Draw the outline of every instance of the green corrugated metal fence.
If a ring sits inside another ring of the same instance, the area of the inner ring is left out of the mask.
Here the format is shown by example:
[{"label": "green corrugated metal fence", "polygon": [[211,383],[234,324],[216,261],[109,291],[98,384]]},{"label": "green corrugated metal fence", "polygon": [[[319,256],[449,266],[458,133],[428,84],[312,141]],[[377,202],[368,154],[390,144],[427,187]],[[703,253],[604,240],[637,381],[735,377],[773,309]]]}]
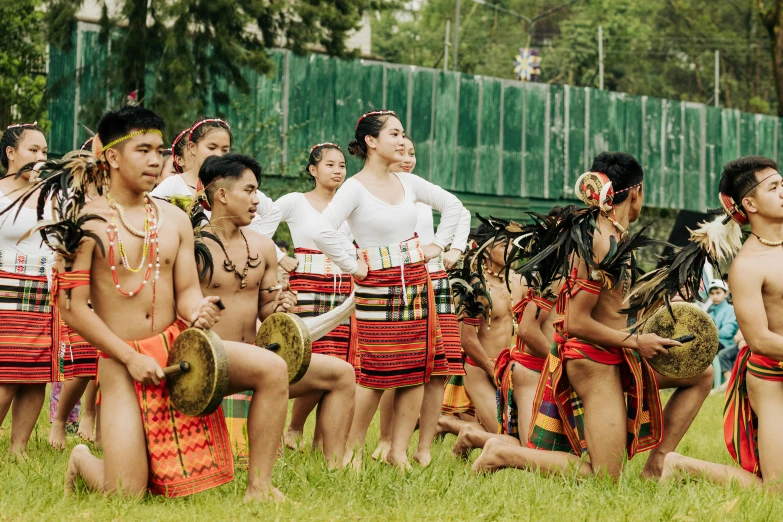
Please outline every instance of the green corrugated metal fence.
[{"label": "green corrugated metal fence", "polygon": [[[446,188],[462,193],[531,199],[560,200],[572,197],[573,184],[598,152],[621,149],[639,158],[646,171],[646,204],[657,207],[699,210],[717,206],[717,183],[722,164],[743,154],[762,154],[779,160],[780,120],[775,117],[750,114],[691,103],[567,86],[532,84],[370,61],[344,61],[321,55],[298,56],[286,51],[273,51],[277,70],[268,77],[246,72],[251,92],[245,95],[230,87],[229,106],[209,109],[230,119],[239,151],[255,155],[264,164],[286,165],[288,174],[302,167],[311,144],[330,140],[347,146],[358,117],[366,111],[383,108],[395,109],[417,144],[417,173]],[[53,122],[49,149],[61,153],[79,145],[84,136],[76,122],[92,127],[97,123],[79,120],[87,104],[109,105],[110,100],[101,85],[96,65],[106,59],[108,52],[98,41],[96,27],[80,23],[73,52],[50,51],[49,81],[56,88],[48,109]],[[349,173],[360,169],[358,162],[350,159]]]}]

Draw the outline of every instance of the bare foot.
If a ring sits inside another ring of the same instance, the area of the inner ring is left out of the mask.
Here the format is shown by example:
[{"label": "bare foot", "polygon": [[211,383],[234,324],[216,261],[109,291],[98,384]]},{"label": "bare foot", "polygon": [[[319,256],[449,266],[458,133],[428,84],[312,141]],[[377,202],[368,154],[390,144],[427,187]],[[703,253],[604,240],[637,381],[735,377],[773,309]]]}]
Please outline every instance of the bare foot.
[{"label": "bare foot", "polygon": [[475,473],[488,473],[496,471],[505,467],[505,465],[500,456],[500,451],[504,446],[508,446],[507,444],[499,439],[489,439],[485,444],[481,455],[477,458],[472,467],[472,471]]},{"label": "bare foot", "polygon": [[640,477],[649,480],[656,482],[659,480],[663,471],[664,461],[665,455],[654,451],[649,456]]},{"label": "bare foot", "polygon": [[284,502],[288,499],[276,488],[272,487],[272,489],[252,491],[249,489],[247,490],[243,500],[244,503],[257,502],[265,503],[269,502],[280,503]]},{"label": "bare foot", "polygon": [[390,441],[381,440],[378,445],[375,451],[373,452],[372,457],[375,460],[386,460],[389,451],[391,447]]},{"label": "bare foot", "polygon": [[454,434],[458,434],[463,424],[457,417],[450,415],[440,415],[437,426],[437,433],[436,437],[442,437],[449,433]]},{"label": "bare foot", "polygon": [[473,427],[469,425],[464,425],[459,433],[456,441],[451,451],[452,456],[466,459],[469,457],[471,450],[475,448],[470,439],[470,437]]},{"label": "bare foot", "polygon": [[347,450],[344,455],[343,462],[343,468],[349,468],[355,471],[361,471],[362,467],[362,455],[363,451],[361,448],[357,448],[352,451],[351,450]]},{"label": "bare foot", "polygon": [[408,460],[408,454],[399,455],[395,455],[390,452],[386,457],[386,463],[390,464],[396,468],[400,471],[409,471],[413,470],[413,468]]},{"label": "bare foot", "polygon": [[83,415],[81,420],[77,434],[81,439],[91,442],[95,441],[94,431],[95,433],[95,417],[91,415]]},{"label": "bare foot", "polygon": [[29,460],[29,456],[28,456],[25,448],[16,446],[10,446],[8,450],[8,456],[11,461],[15,461],[26,462]]},{"label": "bare foot", "polygon": [[284,435],[284,441],[286,446],[291,449],[298,451],[304,451],[306,448],[306,444],[303,436],[303,432],[299,431],[287,431]]},{"label": "bare foot", "polygon": [[79,470],[78,461],[82,455],[90,453],[89,448],[83,444],[75,446],[70,455],[64,481],[64,494],[67,496],[73,493],[75,489],[76,480],[79,474]]},{"label": "bare foot", "polygon": [[48,443],[51,447],[57,450],[64,450],[66,447],[66,426],[64,422],[54,419],[51,426]]},{"label": "bare foot", "polygon": [[663,468],[660,478],[661,482],[671,481],[679,477],[679,472],[678,465],[686,458],[676,452],[667,453],[664,459]]},{"label": "bare foot", "polygon": [[432,459],[430,449],[423,450],[425,449],[417,449],[416,453],[414,454],[413,459],[417,462],[423,467],[428,466],[431,462]]}]

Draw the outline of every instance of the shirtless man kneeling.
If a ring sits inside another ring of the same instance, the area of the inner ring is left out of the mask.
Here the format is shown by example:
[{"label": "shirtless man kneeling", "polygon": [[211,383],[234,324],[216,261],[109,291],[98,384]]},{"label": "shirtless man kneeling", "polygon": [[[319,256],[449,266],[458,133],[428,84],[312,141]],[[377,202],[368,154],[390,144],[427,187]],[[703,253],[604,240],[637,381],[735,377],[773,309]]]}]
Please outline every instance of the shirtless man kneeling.
[{"label": "shirtless man kneeling", "polygon": [[[492,301],[488,321],[481,317],[462,318],[460,326],[461,340],[465,356],[465,390],[476,413],[478,423],[469,423],[454,416],[442,415],[439,421],[439,430],[457,435],[462,428],[468,425],[488,433],[497,433],[497,409],[495,377],[495,359],[514,342],[515,324],[512,302],[519,302],[527,288],[523,287],[521,277],[512,273],[510,285],[513,292],[509,292],[502,272],[504,268],[507,242],[500,241],[488,249],[483,267],[489,293]],[[477,228],[475,236],[480,244],[493,237],[495,231],[489,225],[483,224]],[[488,308],[491,303],[484,303]]]},{"label": "shirtless man kneeling", "polygon": [[[210,239],[203,240],[210,250],[215,268],[211,278],[202,278],[201,287],[205,295],[220,297],[226,308],[225,317],[213,329],[224,340],[251,344],[255,342],[257,319],[263,320],[273,312],[278,303],[287,311],[296,304],[296,297],[289,291],[279,293],[264,290],[277,285],[277,261],[275,245],[271,239],[247,228],[254,216],[259,202],[256,193],[261,174],[261,166],[251,157],[239,154],[228,154],[221,157],[207,158],[199,172],[199,178],[204,186],[211,213],[209,230],[220,239],[222,246]],[[323,450],[330,468],[340,467],[353,415],[355,387],[355,375],[353,366],[345,361],[321,354],[313,354],[309,368],[303,378],[289,387],[289,398],[295,398],[314,392],[324,393],[318,412],[319,420],[323,429]],[[273,353],[257,346],[255,352],[265,357]]]},{"label": "shirtless man kneeling", "polygon": [[[619,477],[626,455],[630,458],[640,451],[652,450],[642,474],[653,479],[661,476],[664,456],[676,447],[697,414],[712,385],[712,368],[691,379],[672,379],[654,372],[646,360],[680,343],[651,334],[630,335],[625,331],[628,317],[620,311],[624,308],[625,285],[617,285],[610,289],[594,279],[583,258],[574,257],[574,274],[569,274],[569,285],[562,288],[564,321],[557,327],[558,355],[548,357],[541,379],[549,379],[541,399],[534,404],[533,415],[538,417],[527,447],[519,447],[496,440],[488,440],[481,455],[474,464],[473,470],[483,472],[508,467],[542,470],[551,473],[563,473],[575,468],[581,474],[606,474],[615,479]],[[602,153],[594,159],[591,172],[604,174],[614,187],[615,194],[609,210],[596,211],[597,230],[592,236],[592,249],[595,263],[602,261],[609,251],[612,236],[619,242],[631,223],[637,220],[643,204],[643,169],[633,157],[624,153]],[[663,388],[676,388],[663,411],[658,391]],[[572,422],[579,419],[562,417],[561,411],[568,417],[576,417],[583,413],[583,429],[574,429]],[[581,411],[573,412],[572,393],[576,393],[582,404]],[[589,463],[581,458],[585,450],[589,455]]]},{"label": "shirtless man kneeling", "polygon": [[751,234],[741,248],[729,271],[729,279],[738,322],[747,344],[739,353],[728,384],[724,422],[724,434],[729,452],[740,467],[711,463],[673,453],[666,455],[663,479],[677,478],[681,473],[697,475],[712,482],[726,486],[735,481],[742,487],[770,485],[770,489],[778,493],[782,491],[783,463],[780,456],[783,451],[783,368],[783,285],[779,268],[783,262],[783,181],[773,160],[751,155],[731,162],[724,167],[720,183],[720,192],[736,201],[740,222],[750,221]]},{"label": "shirtless man kneeling", "polygon": [[[224,419],[220,410],[207,417],[172,416],[162,368],[166,363],[167,348],[187,325],[178,316],[201,328],[211,328],[221,316],[216,297],[204,297],[200,289],[194,253],[193,229],[186,215],[171,204],[153,201],[147,194],[154,187],[162,160],[162,118],[142,107],[128,107],[104,115],[98,126],[98,136],[105,145],[102,155],[108,170],[110,192],[85,204],[82,214],[96,214],[106,221],[91,220],[80,225],[89,236],[82,240],[69,271],[65,271],[61,260],[57,266],[58,298],[63,320],[101,352],[98,368],[102,399],[103,461],[92,455],[85,445],[77,445],[71,453],[65,480],[65,493],[73,491],[77,477],[82,476],[88,490],[141,497],[148,491],[169,496],[188,495],[233,480],[233,462]],[[246,500],[284,500],[284,496],[272,485],[271,473],[286,417],[288,393],[285,363],[273,354],[246,344],[228,341],[224,342],[229,368],[229,394],[247,390],[256,392],[250,407],[248,430],[251,443]],[[210,446],[210,452],[193,452],[193,444]],[[174,431],[178,438],[159,436]]]}]

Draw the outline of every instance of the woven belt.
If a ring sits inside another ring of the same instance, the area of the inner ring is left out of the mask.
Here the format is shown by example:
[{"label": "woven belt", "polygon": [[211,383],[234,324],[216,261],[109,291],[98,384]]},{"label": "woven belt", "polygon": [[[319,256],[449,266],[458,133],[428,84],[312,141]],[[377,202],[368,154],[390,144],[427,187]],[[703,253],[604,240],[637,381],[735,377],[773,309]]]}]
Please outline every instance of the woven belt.
[{"label": "woven belt", "polygon": [[364,260],[370,270],[380,270],[390,268],[399,267],[424,261],[424,255],[418,238],[413,238],[395,245],[379,247],[374,247],[359,249],[358,253],[358,257]]},{"label": "woven belt", "polygon": [[431,259],[428,263],[428,269],[429,273],[433,273],[442,272],[446,271],[446,268],[444,264],[443,257],[442,253],[436,258]]},{"label": "woven belt", "polygon": [[295,271],[299,273],[304,273],[326,275],[339,275],[343,274],[342,270],[329,258],[324,254],[296,253],[296,258],[299,262]]}]

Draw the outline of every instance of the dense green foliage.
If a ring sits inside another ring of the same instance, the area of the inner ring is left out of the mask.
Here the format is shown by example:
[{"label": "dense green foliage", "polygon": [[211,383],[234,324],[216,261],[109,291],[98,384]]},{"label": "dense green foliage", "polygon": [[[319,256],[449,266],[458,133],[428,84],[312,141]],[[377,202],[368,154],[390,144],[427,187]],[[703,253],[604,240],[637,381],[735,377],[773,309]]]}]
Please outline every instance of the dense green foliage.
[{"label": "dense green foliage", "polygon": [[[769,34],[778,27],[782,1],[778,0],[672,0],[642,2],[635,0],[581,0],[536,22],[531,33],[521,19],[491,6],[515,12],[531,18],[563,4],[565,0],[485,0],[483,5],[472,0],[461,0],[458,71],[512,79],[514,58],[531,36],[532,45],[542,54],[542,82],[599,87],[598,26],[603,26],[605,62],[605,88],[609,90],[712,104],[714,88],[714,51],[720,51],[721,90],[720,106],[760,113],[773,113],[778,110],[773,56],[783,63],[781,52],[775,52]],[[373,51],[385,60],[431,67],[442,66],[446,20],[454,22],[456,0],[422,0],[419,9],[385,14],[373,24]]]},{"label": "dense green foliage", "polygon": [[[171,132],[190,124],[193,118],[209,107],[217,107],[218,114],[229,106],[227,87],[230,83],[246,93],[249,88],[242,71],[248,69],[268,74],[275,68],[266,50],[275,47],[286,47],[302,54],[315,45],[334,56],[351,57],[356,54],[344,46],[348,33],[357,27],[367,4],[366,0],[342,0],[336,3],[317,0],[288,0],[277,2],[262,0],[120,0],[116,12],[109,12],[104,3],[101,21],[104,39],[112,38],[111,55],[104,65],[105,91],[125,93],[136,91],[136,100],[163,116]],[[46,16],[50,43],[65,49],[71,47],[76,12],[85,0],[48,0]],[[100,114],[83,114],[83,121],[95,121]],[[101,112],[98,103],[94,112]]]},{"label": "dense green foliage", "polygon": [[45,40],[43,34],[43,14],[40,10],[42,0],[16,0],[12,2],[0,2],[0,20],[2,20],[2,43],[0,43],[0,125],[4,128],[11,123],[39,121],[43,125],[46,113],[44,99],[46,79],[43,74],[45,67]]}]

